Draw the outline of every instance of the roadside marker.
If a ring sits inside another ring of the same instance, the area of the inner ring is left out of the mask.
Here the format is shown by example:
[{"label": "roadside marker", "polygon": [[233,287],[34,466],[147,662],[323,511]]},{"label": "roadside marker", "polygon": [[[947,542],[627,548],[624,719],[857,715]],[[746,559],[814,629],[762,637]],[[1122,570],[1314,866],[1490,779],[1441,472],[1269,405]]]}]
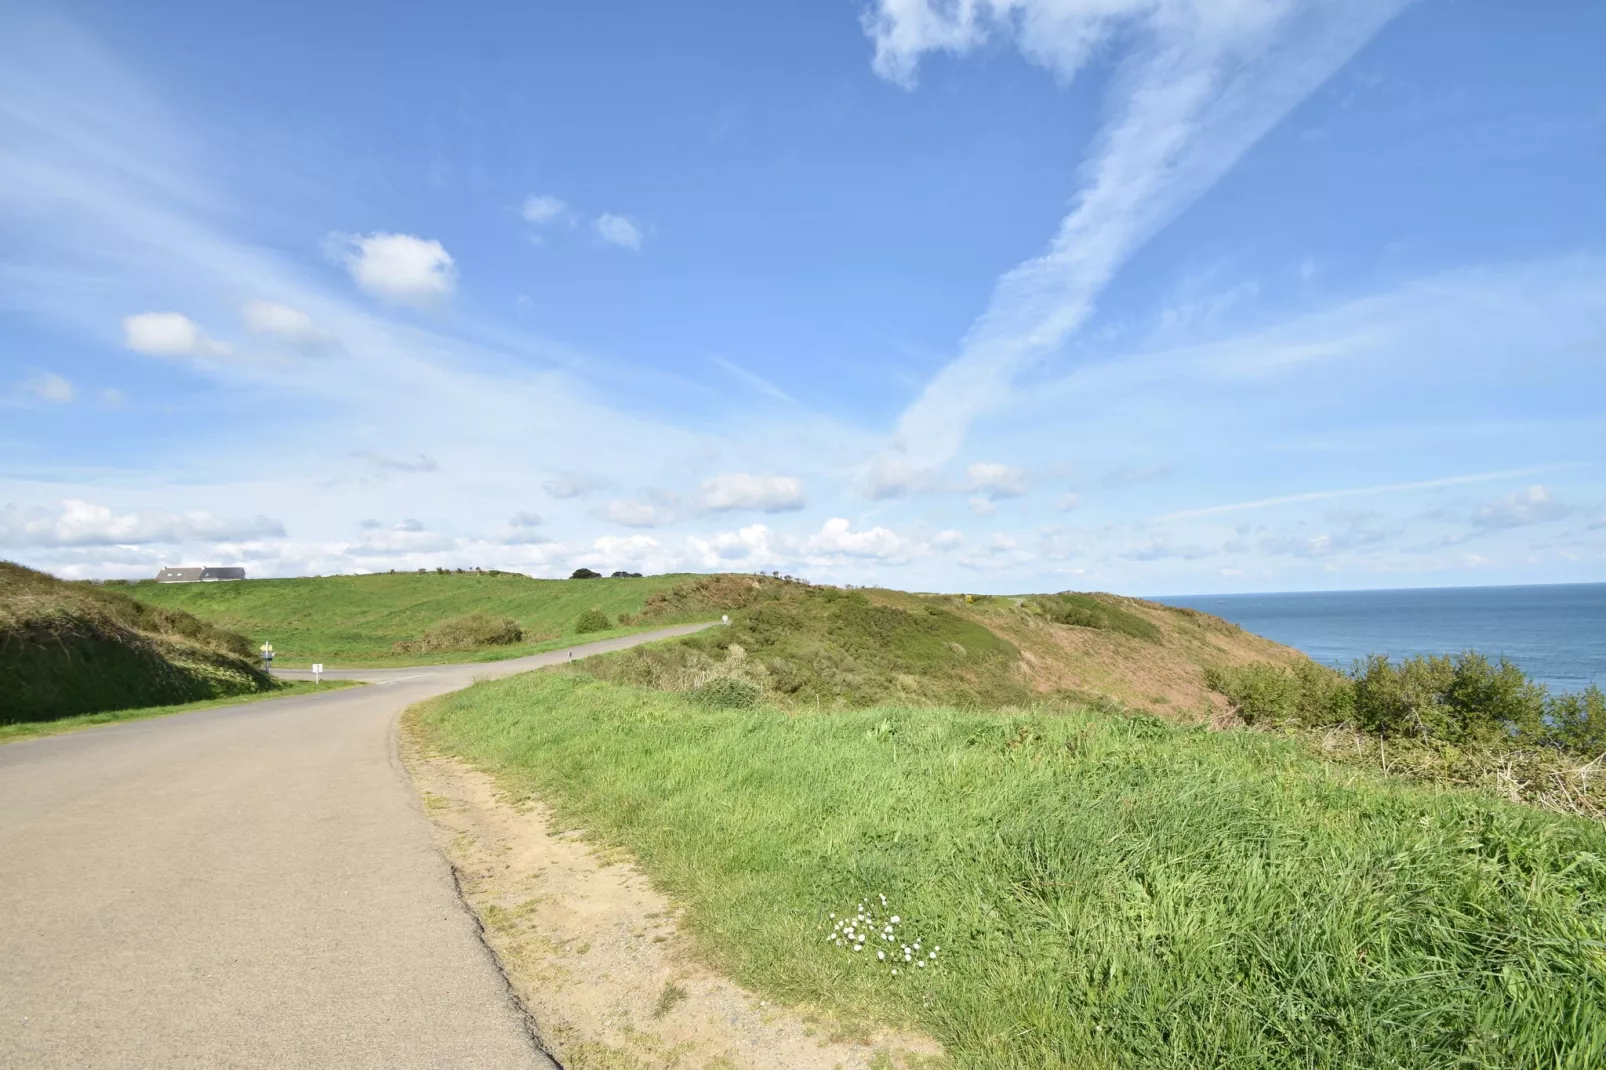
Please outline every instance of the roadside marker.
[{"label": "roadside marker", "polygon": [[314,676],[315,686],[321,686],[321,674],[324,670],[323,663],[314,663],[311,667]]}]

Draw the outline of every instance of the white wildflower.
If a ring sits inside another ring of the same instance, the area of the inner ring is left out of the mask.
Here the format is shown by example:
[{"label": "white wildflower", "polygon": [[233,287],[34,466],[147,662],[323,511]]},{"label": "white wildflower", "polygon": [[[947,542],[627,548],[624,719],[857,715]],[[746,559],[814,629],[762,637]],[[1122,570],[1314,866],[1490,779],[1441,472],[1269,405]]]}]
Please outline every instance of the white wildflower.
[{"label": "white wildflower", "polygon": [[885,951],[878,951],[877,956],[878,960],[885,960]]},{"label": "white wildflower", "polygon": [[891,919],[892,923],[896,924],[900,923],[900,916],[894,915]]}]

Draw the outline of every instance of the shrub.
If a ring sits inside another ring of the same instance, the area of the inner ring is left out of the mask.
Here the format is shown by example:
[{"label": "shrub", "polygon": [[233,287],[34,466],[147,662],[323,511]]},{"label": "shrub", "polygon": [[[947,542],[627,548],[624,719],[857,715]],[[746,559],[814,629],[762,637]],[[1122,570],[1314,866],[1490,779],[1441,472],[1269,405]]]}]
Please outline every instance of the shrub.
[{"label": "shrub", "polygon": [[570,579],[580,580],[601,578],[601,574],[588,568],[582,567],[575,570],[571,575]]},{"label": "shrub", "polygon": [[1588,756],[1598,756],[1606,752],[1606,694],[1597,686],[1592,684],[1581,693],[1561,695],[1552,700],[1547,708],[1546,717],[1548,733],[1559,745]]},{"label": "shrub", "polygon": [[1246,724],[1326,727],[1350,722],[1367,734],[1386,739],[1411,739],[1466,748],[1562,747],[1590,757],[1606,751],[1606,694],[1593,685],[1581,693],[1554,696],[1504,658],[1492,662],[1486,656],[1471,651],[1454,656],[1417,656],[1396,662],[1381,654],[1356,662],[1347,676],[1307,661],[1295,667],[1261,664],[1206,671],[1206,685],[1225,696]]},{"label": "shrub", "polygon": [[1547,696],[1544,688],[1530,681],[1520,669],[1504,659],[1493,665],[1482,654],[1467,652],[1455,657],[1432,656],[1404,659],[1396,668],[1385,655],[1374,655],[1353,669],[1356,719],[1364,730],[1383,737],[1411,736],[1463,745],[1495,743],[1533,738],[1542,730]]},{"label": "shrub", "polygon": [[701,703],[711,707],[747,709],[758,705],[762,697],[762,690],[754,684],[736,677],[720,676],[707,681],[693,692]]},{"label": "shrub", "polygon": [[1354,702],[1352,685],[1344,675],[1312,662],[1305,662],[1295,667],[1267,664],[1255,664],[1235,669],[1206,669],[1206,685],[1225,696],[1246,724],[1269,726],[1291,725],[1322,727],[1343,723],[1352,717]]},{"label": "shrub", "polygon": [[415,642],[396,644],[398,651],[423,653],[473,649],[477,647],[493,645],[509,645],[523,641],[523,630],[516,620],[481,612],[475,612],[444,621],[428,630]]},{"label": "shrub", "polygon": [[600,609],[593,608],[585,611],[577,620],[573,630],[578,634],[586,634],[606,630],[613,627],[607,615]]}]

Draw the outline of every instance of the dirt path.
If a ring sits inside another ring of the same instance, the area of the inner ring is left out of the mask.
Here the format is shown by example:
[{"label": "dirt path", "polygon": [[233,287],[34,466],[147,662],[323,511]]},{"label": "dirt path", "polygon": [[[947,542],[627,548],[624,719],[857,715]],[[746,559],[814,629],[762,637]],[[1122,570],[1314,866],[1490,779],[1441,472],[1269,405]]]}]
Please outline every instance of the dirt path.
[{"label": "dirt path", "polygon": [[677,935],[673,908],[626,859],[601,855],[571,833],[553,831],[545,808],[535,802],[510,803],[499,794],[492,779],[455,759],[427,754],[410,733],[404,735],[403,752],[467,900],[483,921],[487,937],[550,1051],[569,1070],[644,1070],[705,1068],[816,1070],[947,1065],[929,1038],[886,1035],[851,1039],[833,1035],[829,1026],[767,1003],[697,963]]}]

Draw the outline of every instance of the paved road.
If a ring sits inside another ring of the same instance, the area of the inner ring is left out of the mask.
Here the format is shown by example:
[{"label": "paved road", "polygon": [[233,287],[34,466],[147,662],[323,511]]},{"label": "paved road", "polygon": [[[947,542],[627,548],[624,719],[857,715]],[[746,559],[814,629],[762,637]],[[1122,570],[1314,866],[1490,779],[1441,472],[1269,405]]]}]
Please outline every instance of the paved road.
[{"label": "paved road", "polygon": [[[134,722],[0,746],[0,1067],[154,1067],[551,1068],[456,891],[395,749],[396,714],[411,703],[488,678],[567,660],[568,650],[513,661],[353,673],[375,685]],[[575,647],[578,657],[696,630],[696,624]]]}]

